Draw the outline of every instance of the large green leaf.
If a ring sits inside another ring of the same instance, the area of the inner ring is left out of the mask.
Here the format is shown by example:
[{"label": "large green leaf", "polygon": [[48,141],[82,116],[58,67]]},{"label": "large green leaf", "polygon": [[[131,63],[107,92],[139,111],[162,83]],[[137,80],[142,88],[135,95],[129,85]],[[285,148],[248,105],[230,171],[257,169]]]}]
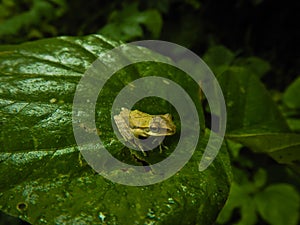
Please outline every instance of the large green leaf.
[{"label": "large green leaf", "polygon": [[289,131],[288,127],[283,117],[266,89],[256,76],[243,67],[232,66],[221,75],[217,77],[219,82],[220,82],[227,105],[227,115],[228,117],[227,132],[231,133],[242,129],[245,130],[251,130],[255,133],[263,131],[269,131],[276,132]]},{"label": "large green leaf", "polygon": [[[76,86],[85,71],[98,56],[106,50],[119,45],[97,34],[84,37],[62,37],[26,43],[16,46],[0,46],[0,105],[1,123],[0,150],[0,210],[28,221],[33,224],[184,224],[212,224],[227,198],[231,179],[229,162],[226,150],[223,146],[220,153],[212,165],[202,173],[198,172],[198,165],[209,135],[209,131],[203,132],[194,155],[184,168],[166,181],[149,186],[139,187],[125,186],[111,182],[93,171],[80,154],[73,135],[71,115],[73,98]],[[201,122],[203,122],[203,115],[196,85],[180,71],[162,64],[153,63],[152,67],[147,63],[142,63],[124,69],[113,76],[99,95],[96,111],[96,124],[105,147],[120,159],[130,161],[130,152],[116,138],[111,129],[110,118],[110,107],[117,92],[129,82],[142,76],[166,74],[188,91],[198,109]],[[180,130],[180,122],[176,116],[176,111],[166,102],[159,99],[147,98],[134,106],[141,110],[152,114],[169,112],[175,116],[174,120]],[[178,135],[166,138],[165,144],[172,150],[177,143]],[[163,154],[154,154],[154,160],[169,154],[167,149]],[[141,49],[141,54],[148,54]]]},{"label": "large green leaf", "polygon": [[252,72],[243,67],[230,66],[222,75],[218,76],[227,104],[227,122],[228,120],[226,137],[235,141],[239,142],[253,150],[255,152],[262,153],[266,153],[273,157],[277,162],[287,164],[300,171],[299,163],[300,157],[300,136],[296,134],[291,133],[284,118],[273,101],[270,95],[258,78],[252,74]]}]

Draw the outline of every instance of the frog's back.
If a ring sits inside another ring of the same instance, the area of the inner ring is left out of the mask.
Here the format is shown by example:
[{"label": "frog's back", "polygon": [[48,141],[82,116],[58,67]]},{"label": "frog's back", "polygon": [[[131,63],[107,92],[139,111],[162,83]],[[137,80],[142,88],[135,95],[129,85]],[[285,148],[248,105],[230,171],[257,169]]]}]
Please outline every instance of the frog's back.
[{"label": "frog's back", "polygon": [[148,128],[149,126],[150,121],[152,120],[152,116],[146,113],[141,112],[137,110],[134,110],[130,112],[130,117],[129,121],[130,125],[131,128],[135,127],[142,128]]}]

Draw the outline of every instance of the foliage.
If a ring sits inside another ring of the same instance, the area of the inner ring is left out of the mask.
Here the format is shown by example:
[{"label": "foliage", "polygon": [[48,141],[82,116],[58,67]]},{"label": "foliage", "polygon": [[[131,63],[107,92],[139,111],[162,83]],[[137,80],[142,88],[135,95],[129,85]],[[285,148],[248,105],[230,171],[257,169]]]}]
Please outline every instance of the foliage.
[{"label": "foliage", "polygon": [[[50,21],[58,18],[64,14],[66,10],[66,4],[64,0],[54,0],[50,1],[46,0],[37,0],[27,1],[20,2],[5,0],[0,6],[0,12],[2,12],[0,18],[0,37],[1,37],[0,42],[3,41],[9,40],[12,36],[16,38],[16,40],[20,39],[21,34],[25,31],[27,32],[26,37],[27,39],[44,37],[46,33],[53,35],[57,35],[57,30],[49,23]],[[28,4],[28,10],[22,11],[21,4]]]},{"label": "foliage", "polygon": [[[266,164],[261,164],[257,170],[255,163],[245,160],[240,153],[241,147],[244,145],[256,153],[264,153],[269,155],[279,163],[285,164],[291,167],[298,173],[300,172],[300,135],[292,133],[280,111],[263,85],[259,80],[269,68],[268,64],[263,60],[255,58],[255,69],[249,62],[253,61],[253,57],[244,59],[239,57],[236,61],[234,54],[229,50],[222,46],[217,46],[212,48],[204,55],[204,59],[213,70],[217,76],[226,99],[228,112],[227,137],[228,148],[232,155],[232,160],[235,164],[234,170],[235,180],[232,185],[231,192],[228,200],[218,219],[219,224],[232,223],[231,217],[238,208],[240,219],[235,222],[240,225],[248,224],[253,225],[257,223],[259,218],[273,225],[286,224],[298,224],[299,220],[300,203],[300,196],[295,187],[287,183],[267,183],[268,172],[262,166],[268,168]],[[295,86],[297,81],[286,90],[285,96],[290,96],[289,93],[293,92],[297,89]],[[245,171],[250,170],[254,172],[252,176]],[[294,94],[291,101],[296,101]],[[241,143],[242,145],[231,142],[233,141]]]},{"label": "foliage", "polygon": [[[234,54],[224,47],[212,47],[204,56],[204,59],[216,74],[223,91],[227,105],[228,115],[227,134],[227,138],[241,143],[256,152],[268,154],[280,163],[284,163],[291,166],[300,168],[299,162],[300,158],[300,135],[292,133],[280,111],[263,85],[258,78],[262,76],[262,71],[266,71],[267,63],[261,60],[256,60],[257,68],[264,68],[254,70],[248,65],[249,59],[244,59],[245,66],[241,63],[243,60],[239,58],[237,66],[234,60]],[[243,115],[237,119],[236,115]]]},{"label": "foliage", "polygon": [[237,171],[237,176],[243,176],[244,179],[241,178],[239,182],[235,182],[232,184],[230,196],[225,206],[219,216],[218,221],[219,224],[223,224],[230,221],[230,217],[234,212],[235,208],[240,210],[240,219],[234,224],[245,225],[257,224],[259,218],[261,218],[269,224],[276,225],[289,224],[293,225],[298,224],[299,219],[300,197],[296,189],[291,184],[281,183],[266,185],[267,177],[267,171],[261,168],[254,174],[252,181],[245,179],[248,175],[242,171]]},{"label": "foliage", "polygon": [[135,3],[131,4],[131,5],[124,7],[122,11],[113,11],[109,17],[108,24],[101,28],[99,32],[104,35],[113,38],[117,40],[127,41],[143,37],[144,34],[142,25],[144,25],[146,29],[150,32],[151,36],[155,39],[159,37],[162,25],[162,21],[161,16],[157,10],[148,10],[141,12],[138,11],[138,5]]}]

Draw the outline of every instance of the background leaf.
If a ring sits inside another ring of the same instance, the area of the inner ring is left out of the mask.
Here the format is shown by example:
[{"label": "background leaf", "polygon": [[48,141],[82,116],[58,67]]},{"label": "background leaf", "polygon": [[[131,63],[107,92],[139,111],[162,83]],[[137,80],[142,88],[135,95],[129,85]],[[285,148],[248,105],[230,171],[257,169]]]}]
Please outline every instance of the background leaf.
[{"label": "background leaf", "polygon": [[266,89],[256,76],[252,75],[249,71],[242,67],[231,67],[221,75],[218,76],[218,80],[222,89],[227,105],[227,110],[228,122],[227,129],[228,133],[240,130],[251,130],[255,133],[266,131],[278,132],[279,131],[290,131],[282,115]]},{"label": "background leaf", "polygon": [[289,107],[293,109],[300,109],[300,103],[299,99],[300,91],[300,77],[298,77],[286,90],[283,96],[283,100],[285,104]]},{"label": "background leaf", "polygon": [[300,171],[299,162],[300,158],[299,145],[299,135],[291,133],[287,124],[278,108],[265,88],[255,75],[245,67],[239,67],[232,65],[233,66],[228,66],[218,78],[223,91],[227,106],[227,133],[226,137],[230,139],[238,142],[250,148],[255,152],[266,153],[273,157],[277,162],[287,164],[291,166],[298,171]]},{"label": "background leaf", "polygon": [[276,184],[268,187],[263,191],[255,196],[255,201],[257,205],[258,210],[263,219],[273,225],[281,225],[285,224],[290,225],[294,225],[298,224],[299,215],[298,213],[300,209],[300,197],[296,190],[290,185],[284,184]]},{"label": "background leaf", "polygon": [[145,27],[147,31],[151,33],[153,38],[158,38],[160,34],[162,26],[162,19],[160,15],[157,10],[151,9],[145,11],[139,12],[137,3],[133,3],[123,8],[124,9],[120,11],[115,11],[111,14],[110,19],[104,27],[100,29],[99,33],[112,38],[116,40],[128,41],[133,39],[142,37],[144,33],[143,26]]},{"label": "background leaf", "polygon": [[[66,10],[66,4],[64,0],[57,0],[53,1],[43,0],[33,0],[25,3],[29,5],[29,9],[19,14],[15,15],[14,16],[15,10],[18,6],[17,4],[8,2],[4,3],[2,11],[5,11],[7,17],[10,16],[10,19],[4,20],[0,24],[0,31],[1,41],[8,39],[12,36],[18,36],[15,34],[20,34],[24,30],[31,29],[29,33],[27,34],[29,38],[38,37],[43,37],[42,32],[46,32],[51,33],[54,35],[57,33],[56,29],[47,22],[58,18],[64,14]],[[35,29],[36,25],[37,26],[41,24],[43,24],[40,29]],[[0,7],[0,13],[1,11],[1,5]],[[0,23],[1,21],[1,16],[0,17]],[[8,15],[11,13],[13,15]]]},{"label": "background leaf", "polygon": [[262,78],[266,73],[270,71],[271,67],[269,63],[266,61],[260,58],[251,56],[253,57],[243,58],[239,58],[235,60],[235,65],[243,67],[252,72],[252,73],[260,78]]},{"label": "background leaf", "polygon": [[224,224],[225,223],[229,221],[232,214],[235,209],[239,208],[240,210],[241,217],[239,221],[234,224],[243,225],[252,225],[256,224],[257,220],[257,218],[255,206],[249,193],[251,193],[251,188],[249,191],[250,186],[249,185],[239,186],[233,183],[231,189],[230,195],[228,200],[224,208],[219,215],[218,219],[218,223]]},{"label": "background leaf", "polygon": [[229,68],[235,57],[234,53],[225,47],[223,46],[214,46],[210,48],[209,49],[205,54],[204,53],[203,59],[207,65],[211,68],[215,75],[219,75],[221,74]]},{"label": "background leaf", "polygon": [[287,134],[283,133],[268,133],[248,134],[245,132],[242,134],[234,134],[226,136],[231,139],[239,142],[250,148],[255,152],[260,153],[267,153],[279,163],[287,164],[292,166],[300,172],[299,161],[300,163],[300,135],[291,133]]}]

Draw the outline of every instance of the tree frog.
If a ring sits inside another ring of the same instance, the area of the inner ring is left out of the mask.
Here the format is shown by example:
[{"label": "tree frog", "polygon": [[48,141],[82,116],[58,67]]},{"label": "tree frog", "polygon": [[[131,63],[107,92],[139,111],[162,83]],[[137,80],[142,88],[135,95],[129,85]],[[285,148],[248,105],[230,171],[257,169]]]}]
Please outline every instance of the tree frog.
[{"label": "tree frog", "polygon": [[[176,131],[176,127],[172,120],[171,114],[157,115],[152,115],[136,110],[131,111],[126,108],[122,108],[120,113],[114,116],[114,120],[117,127],[124,140],[142,151],[144,156],[148,156],[144,150],[139,138],[155,137],[164,136],[174,135]],[[134,150],[130,152],[132,152],[138,159],[142,159],[136,154],[138,152]],[[160,147],[161,150],[161,144]]]}]

